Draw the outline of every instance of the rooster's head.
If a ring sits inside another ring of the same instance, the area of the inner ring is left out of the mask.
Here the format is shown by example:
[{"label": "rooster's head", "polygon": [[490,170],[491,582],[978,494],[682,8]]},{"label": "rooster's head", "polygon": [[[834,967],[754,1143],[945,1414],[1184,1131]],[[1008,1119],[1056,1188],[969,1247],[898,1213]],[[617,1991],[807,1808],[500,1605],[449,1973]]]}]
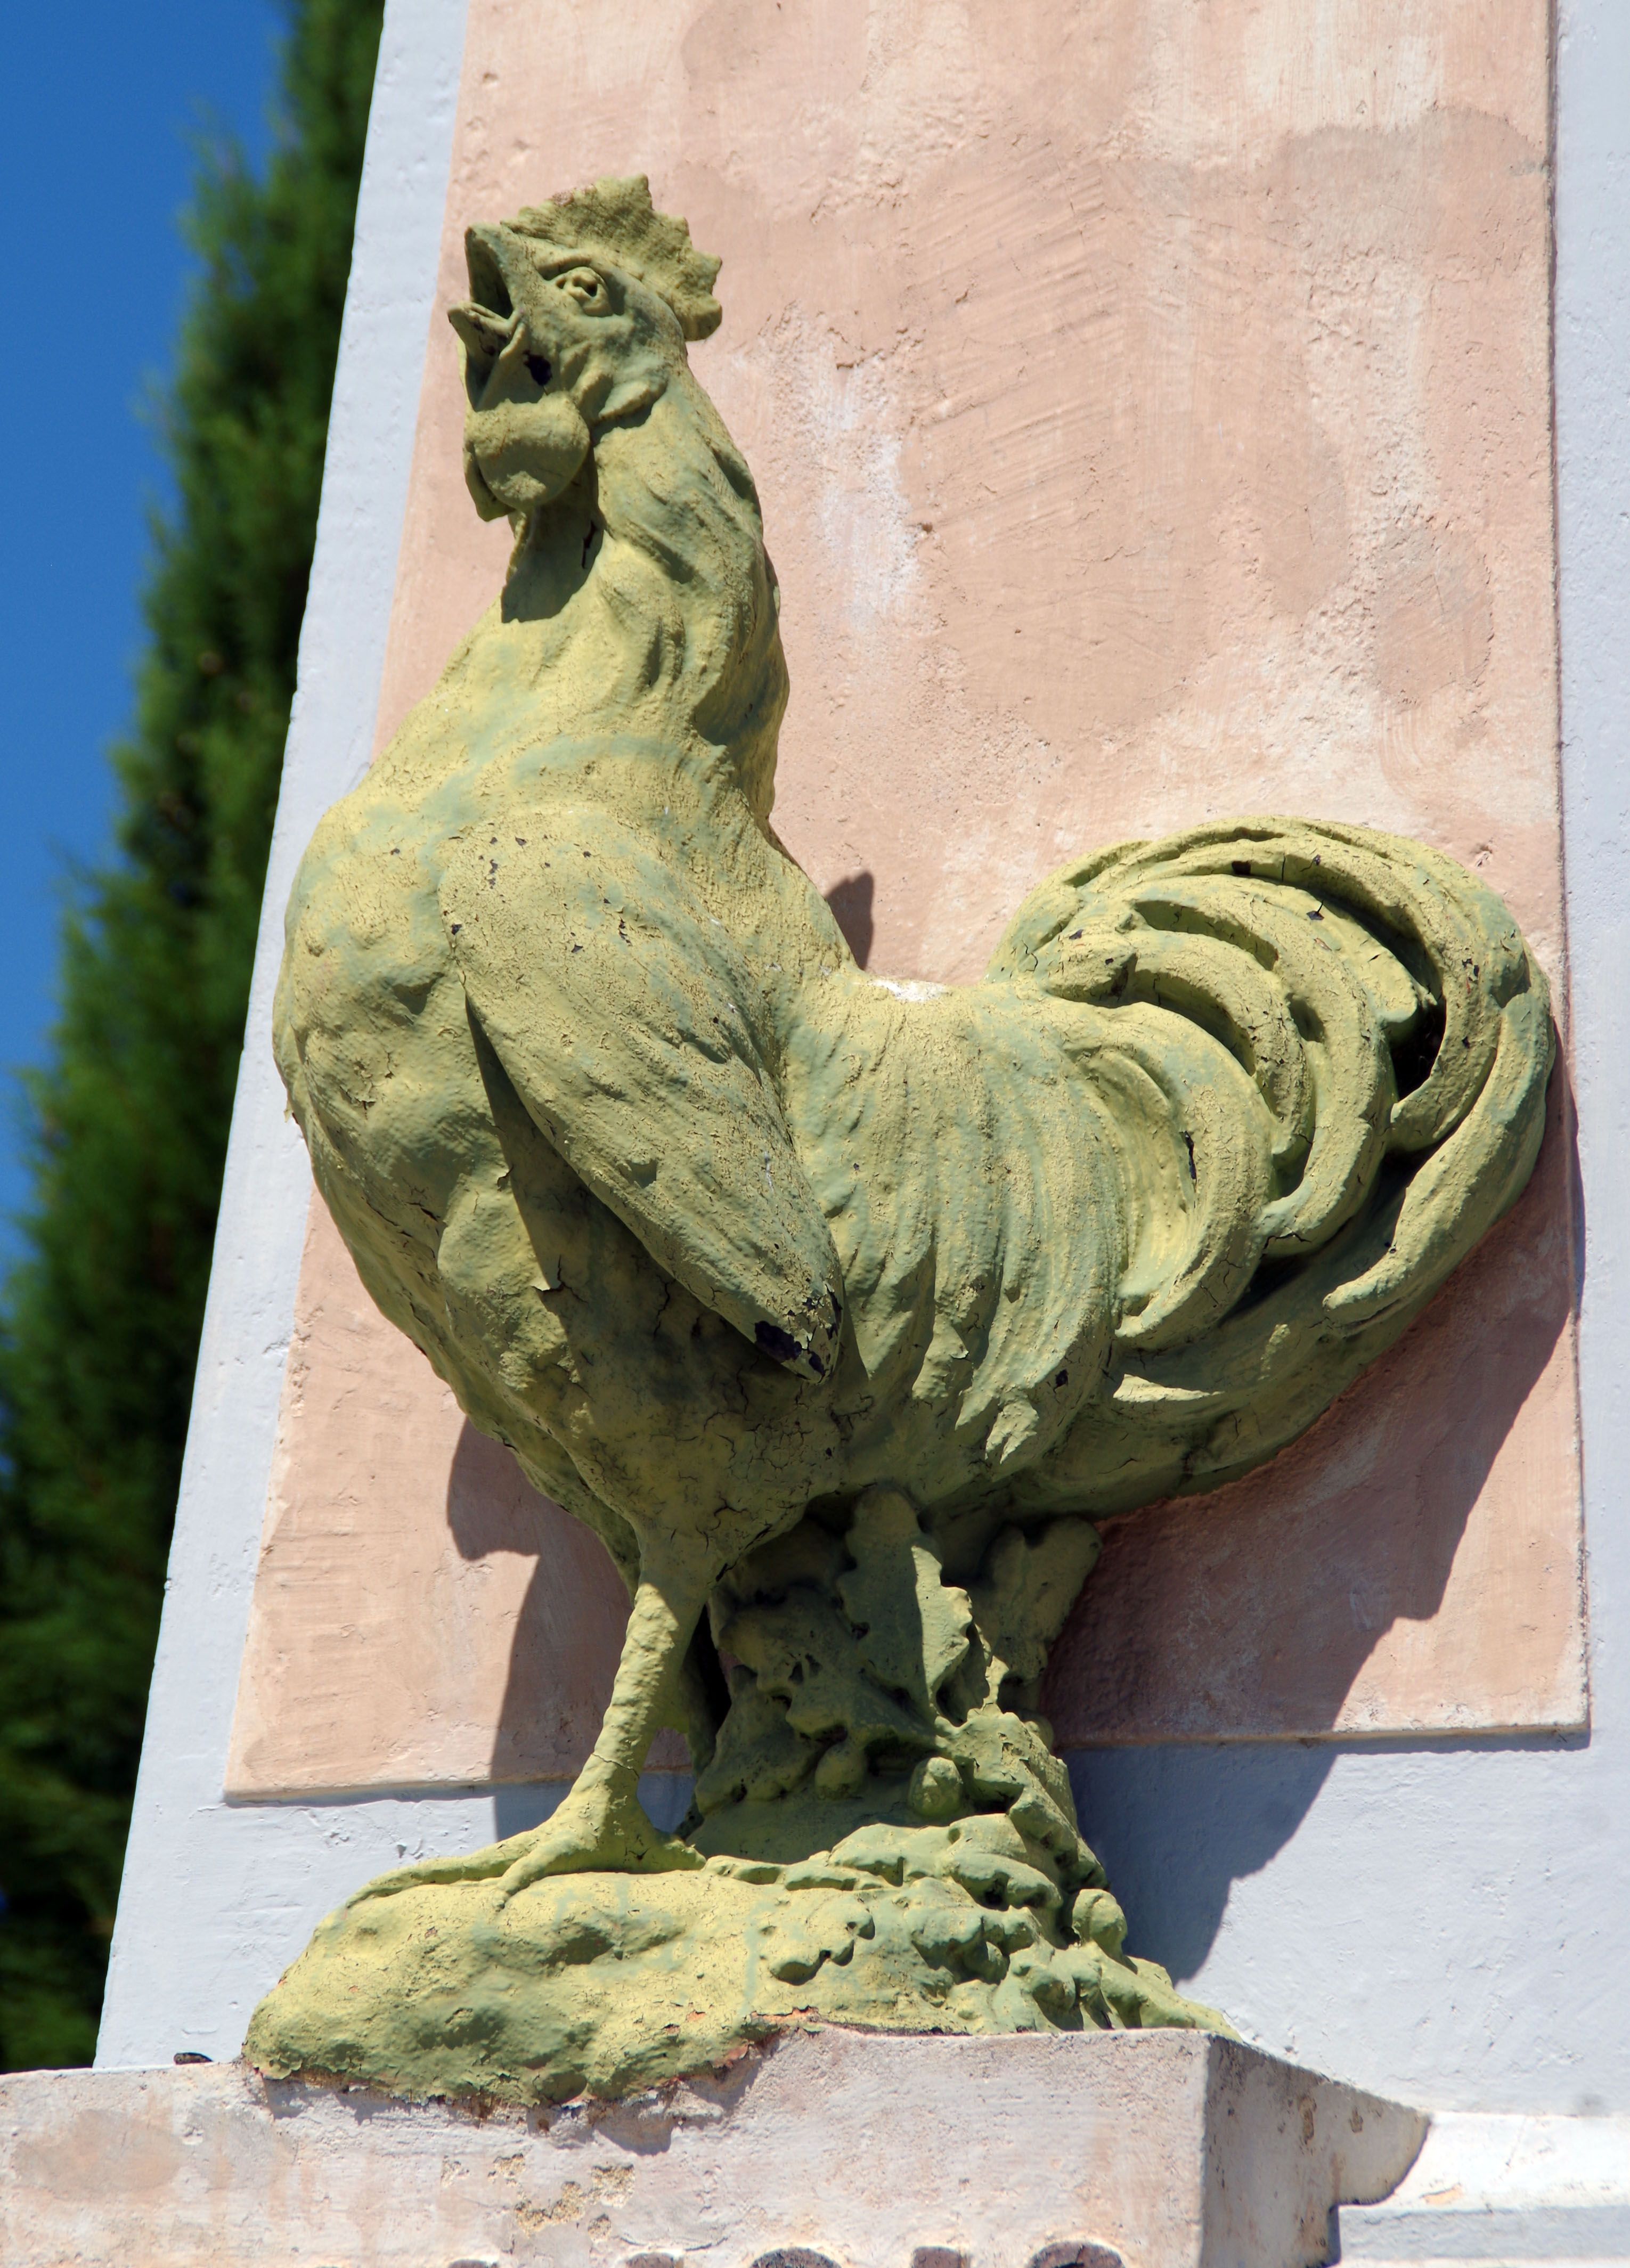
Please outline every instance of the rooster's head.
[{"label": "rooster's head", "polygon": [[448,313],[462,344],[468,401],[464,451],[466,482],[483,518],[530,514],[559,496],[576,477],[601,424],[637,416],[658,398],[685,359],[687,340],[709,335],[721,317],[711,290],[720,263],[695,251],[685,222],[655,213],[645,179],[612,180],[520,213],[508,223],[472,227],[465,236],[471,298]]}]

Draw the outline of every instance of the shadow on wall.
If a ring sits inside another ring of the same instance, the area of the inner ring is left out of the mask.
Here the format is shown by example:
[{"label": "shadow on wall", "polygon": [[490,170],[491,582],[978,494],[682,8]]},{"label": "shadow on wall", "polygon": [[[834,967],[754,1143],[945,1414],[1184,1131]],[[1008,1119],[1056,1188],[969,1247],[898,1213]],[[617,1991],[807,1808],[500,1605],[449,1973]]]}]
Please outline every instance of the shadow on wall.
[{"label": "shadow on wall", "polygon": [[1339,1751],[1327,1742],[1078,1750],[1067,1758],[1081,1825],[1130,1918],[1130,1950],[1162,1963],[1180,1984],[1196,1976],[1212,1948],[1235,1880],[1259,1872],[1293,1838],[1323,1786]]},{"label": "shadow on wall", "polygon": [[[1132,1918],[1132,1949],[1166,1966],[1180,1984],[1195,1977],[1209,1956],[1236,1881],[1261,1871],[1294,1838],[1342,1755],[1552,1750],[1588,1746],[1587,1730],[1325,1739],[1283,1737],[1286,1728],[1331,1729],[1380,1636],[1398,1621],[1428,1622],[1438,1613],[1464,1527],[1518,1411],[1549,1363],[1579,1294],[1584,1232],[1571,1094],[1561,1067],[1553,1076],[1545,1145],[1530,1189],[1389,1356],[1268,1469],[1268,1479],[1153,1508],[1107,1530],[1105,1553],[1054,1655],[1046,1698],[1063,1742],[1066,1719],[1106,1706],[1110,1719],[1163,1719],[1164,1741],[1074,1747],[1067,1758],[1081,1825]],[[1384,1418],[1389,1368],[1411,1384],[1408,1485],[1390,1497],[1365,1484],[1364,1402]],[[1205,1739],[1221,1703],[1240,1721],[1254,1705],[1268,1738]],[[1495,1646],[1508,1635],[1496,1618],[1480,1635]],[[1323,1490],[1299,1487],[1303,1469]]]},{"label": "shadow on wall", "polygon": [[[478,1562],[493,1553],[514,1554],[535,1563],[510,1638],[506,1679],[492,1734],[490,1779],[496,1785],[571,1779],[591,1749],[608,1704],[630,1609],[628,1594],[604,1545],[592,1529],[533,1490],[509,1452],[466,1421],[461,1431],[448,1480],[446,1516],[458,1551],[465,1562]],[[660,1734],[651,1759],[658,1771],[689,1770],[689,1756],[677,1734]]]},{"label": "shadow on wall", "polygon": [[[1576,1168],[1566,1080],[1553,1074],[1545,1146],[1529,1189],[1409,1331],[1301,1438],[1259,1470],[1214,1492],[1159,1503],[1105,1528],[1103,1556],[1053,1652],[1042,1704],[1063,1748],[1229,1736],[1265,1739],[1463,1731],[1557,1722],[1561,1663],[1575,1660],[1577,1602],[1570,1564],[1578,1514],[1571,1488],[1536,1465],[1554,1445],[1559,1473],[1574,1431],[1572,1374],[1563,1343],[1575,1294],[1569,1196]],[[1516,1418],[1540,1386],[1552,1419],[1523,1458],[1494,1471]],[[1396,1625],[1435,1623],[1464,1542],[1468,1554],[1451,1616],[1426,1643],[1376,1649]],[[1537,1562],[1555,1580],[1513,1596]]]},{"label": "shadow on wall", "polygon": [[862,871],[839,880],[825,895],[826,901],[859,968],[867,968],[874,935],[874,878],[869,871]]},{"label": "shadow on wall", "polygon": [[[1074,1752],[1066,1759],[1081,1827],[1130,1918],[1129,1949],[1167,1968],[1180,1985],[1194,1978],[1211,1953],[1236,1881],[1264,1870],[1295,1837],[1333,1770],[1352,1755],[1551,1753],[1588,1746],[1585,1733],[1553,1732],[1452,1740],[1190,1744]],[[1405,1885],[1398,1895],[1406,1909],[1410,1894]]]}]

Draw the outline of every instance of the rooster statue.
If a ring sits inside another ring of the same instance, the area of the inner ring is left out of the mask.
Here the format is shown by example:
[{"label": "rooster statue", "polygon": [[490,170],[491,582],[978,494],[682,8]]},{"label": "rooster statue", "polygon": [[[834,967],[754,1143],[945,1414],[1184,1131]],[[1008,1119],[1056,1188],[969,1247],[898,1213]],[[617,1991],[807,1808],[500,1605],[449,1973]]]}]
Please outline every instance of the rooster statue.
[{"label": "rooster statue", "polygon": [[[954,989],[868,978],[770,822],[786,675],[755,483],[689,365],[685,344],[717,326],[716,269],[638,180],[610,180],[467,234],[470,299],[451,310],[468,390],[464,471],[477,512],[515,533],[505,589],[363,783],[321,822],[293,890],[276,1020],[277,1057],[322,1192],[372,1296],[537,1486],[601,1534],[633,1594],[626,1641],[601,1735],[574,1787],[542,1826],[472,1855],[403,1867],[358,1893],[262,2007],[249,2044],[266,2066],[542,2095],[660,2076],[702,2051],[628,2000],[640,1958],[671,1977],[675,1940],[735,1948],[708,2052],[789,2005],[906,2027],[1216,2021],[1121,1950],[1124,1922],[1084,1842],[1036,1701],[1045,1654],[1097,1552],[1091,1517],[1229,1480],[1290,1441],[1399,1334],[1523,1186],[1539,1146],[1553,1043],[1545,983],[1501,903],[1444,856],[1352,826],[1253,818],[1105,850],[1051,878],[1023,904],[980,983]],[[659,1833],[636,1796],[649,1742],[665,1722],[687,1733],[699,1776],[681,1834]],[[616,2050],[584,2045],[588,1970],[623,1977]],[[458,1972],[409,1970],[433,1910],[436,1938],[484,1945]],[[553,1962],[576,1964],[575,2015],[525,1998]],[[743,1984],[741,1945],[770,1948]]]}]

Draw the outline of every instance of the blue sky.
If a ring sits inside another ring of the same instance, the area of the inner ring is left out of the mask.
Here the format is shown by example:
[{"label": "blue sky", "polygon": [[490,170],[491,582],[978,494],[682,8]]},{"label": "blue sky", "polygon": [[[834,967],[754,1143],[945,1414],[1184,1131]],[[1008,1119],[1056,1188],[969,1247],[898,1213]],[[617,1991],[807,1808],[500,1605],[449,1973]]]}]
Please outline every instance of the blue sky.
[{"label": "blue sky", "polygon": [[193,138],[212,123],[236,135],[254,160],[264,155],[281,16],[269,0],[82,0],[74,7],[18,6],[7,11],[0,71],[0,235],[11,282],[4,319],[11,350],[0,361],[0,675],[5,691],[0,745],[0,1055],[8,1106],[0,1116],[0,1253],[15,1248],[9,1220],[27,1193],[18,1159],[11,1072],[39,1057],[51,1020],[59,887],[68,862],[93,860],[107,844],[111,801],[105,750],[129,714],[148,507],[164,495],[163,469],[142,414],[144,399],[166,375],[188,270],[177,220],[189,192]]}]

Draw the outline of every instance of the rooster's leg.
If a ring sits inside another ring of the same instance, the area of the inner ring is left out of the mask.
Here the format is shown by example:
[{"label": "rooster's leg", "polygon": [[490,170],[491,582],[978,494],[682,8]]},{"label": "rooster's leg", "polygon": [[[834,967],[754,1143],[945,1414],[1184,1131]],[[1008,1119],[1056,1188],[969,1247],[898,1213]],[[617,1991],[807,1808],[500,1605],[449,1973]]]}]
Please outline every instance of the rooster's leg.
[{"label": "rooster's leg", "polygon": [[653,1828],[638,1800],[638,1780],[654,1734],[674,1713],[686,1650],[719,1567],[715,1554],[689,1539],[652,1537],[642,1552],[641,1570],[612,1695],[594,1750],[562,1804],[542,1825],[465,1856],[431,1860],[378,1877],[354,1896],[350,1904],[428,1882],[475,1881],[499,1876],[502,1900],[545,1875],[596,1869],[647,1873],[701,1866],[703,1859],[690,1845]]},{"label": "rooster's leg", "polygon": [[563,1805],[528,1837],[504,1874],[500,1888],[505,1898],[543,1875],[598,1867],[628,1871],[660,1871],[703,1863],[690,1846],[653,1828],[637,1798],[638,1779],[655,1733],[672,1713],[688,1646],[719,1570],[714,1555],[686,1541],[651,1538],[642,1550],[641,1571],[611,1697],[594,1750]]}]

